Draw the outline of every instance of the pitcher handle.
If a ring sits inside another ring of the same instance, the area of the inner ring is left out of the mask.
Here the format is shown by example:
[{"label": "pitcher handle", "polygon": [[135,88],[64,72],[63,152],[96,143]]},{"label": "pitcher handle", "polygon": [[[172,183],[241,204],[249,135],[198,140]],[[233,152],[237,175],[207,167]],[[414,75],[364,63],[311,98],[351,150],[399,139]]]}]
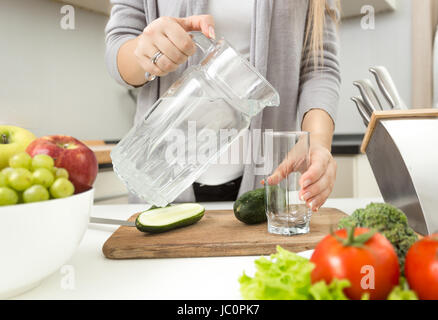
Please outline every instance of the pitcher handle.
[{"label": "pitcher handle", "polygon": [[206,37],[202,32],[198,31],[191,31],[189,33],[197,47],[205,54],[215,45],[215,41],[212,40]]}]

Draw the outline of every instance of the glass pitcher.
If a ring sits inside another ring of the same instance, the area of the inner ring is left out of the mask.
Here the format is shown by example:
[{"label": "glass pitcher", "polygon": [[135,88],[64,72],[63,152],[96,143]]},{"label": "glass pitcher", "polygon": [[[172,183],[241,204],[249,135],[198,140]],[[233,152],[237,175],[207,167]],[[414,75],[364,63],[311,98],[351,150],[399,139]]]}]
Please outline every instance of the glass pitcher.
[{"label": "glass pitcher", "polygon": [[241,133],[249,127],[251,118],[268,106],[278,106],[280,102],[278,93],[255,68],[223,39],[216,41],[208,39],[200,32],[191,32],[192,39],[204,55],[200,64],[187,69],[183,74],[151,108],[147,115],[136,125],[129,132],[111,152],[114,170],[130,191],[150,204],[163,207],[174,200],[206,171],[210,163],[220,154],[225,151]]}]

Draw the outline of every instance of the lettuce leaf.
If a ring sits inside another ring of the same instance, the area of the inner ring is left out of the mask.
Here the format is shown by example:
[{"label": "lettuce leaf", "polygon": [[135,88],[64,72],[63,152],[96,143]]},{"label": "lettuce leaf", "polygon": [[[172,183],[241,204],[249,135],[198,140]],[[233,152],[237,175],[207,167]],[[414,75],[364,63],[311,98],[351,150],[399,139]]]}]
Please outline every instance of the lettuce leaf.
[{"label": "lettuce leaf", "polygon": [[272,254],[269,259],[262,257],[255,261],[256,268],[256,272],[253,278],[249,277],[245,273],[239,278],[240,286],[240,290],[243,298],[249,300],[348,300],[342,290],[351,285],[348,280],[335,280],[328,285],[323,281],[312,285],[310,275],[314,266],[308,259],[301,257],[278,246],[276,254]]},{"label": "lettuce leaf", "polygon": [[348,300],[343,291],[346,288],[350,287],[350,282],[347,280],[342,280],[334,279],[331,284],[327,285],[325,281],[318,282],[311,286],[309,292],[313,300]]},{"label": "lettuce leaf", "polygon": [[400,284],[397,286],[393,288],[387,299],[388,300],[418,300],[418,296],[417,295],[414,291],[410,290],[407,282],[405,278],[401,278],[400,280]]}]

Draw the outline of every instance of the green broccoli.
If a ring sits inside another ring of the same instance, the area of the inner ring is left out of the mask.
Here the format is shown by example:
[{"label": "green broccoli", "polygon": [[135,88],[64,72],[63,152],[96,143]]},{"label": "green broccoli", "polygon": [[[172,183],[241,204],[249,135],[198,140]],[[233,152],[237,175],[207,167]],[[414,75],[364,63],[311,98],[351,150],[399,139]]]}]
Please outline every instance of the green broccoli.
[{"label": "green broccoli", "polygon": [[347,228],[352,226],[359,227],[363,227],[375,230],[385,236],[393,245],[397,254],[402,272],[403,273],[405,257],[411,245],[417,241],[418,237],[411,227],[409,227],[407,217],[402,211],[391,205],[379,203],[371,203],[364,209],[357,209],[351,216],[341,219],[338,226],[341,229]]}]

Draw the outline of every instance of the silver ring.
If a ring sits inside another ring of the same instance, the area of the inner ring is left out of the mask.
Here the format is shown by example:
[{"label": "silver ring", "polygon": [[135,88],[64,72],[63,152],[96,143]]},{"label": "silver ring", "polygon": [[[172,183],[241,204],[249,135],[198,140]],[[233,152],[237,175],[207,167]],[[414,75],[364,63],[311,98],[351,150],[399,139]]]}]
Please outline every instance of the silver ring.
[{"label": "silver ring", "polygon": [[147,72],[146,71],[145,76],[146,81],[151,81],[155,80],[156,76],[157,75],[151,75],[151,73]]},{"label": "silver ring", "polygon": [[159,52],[155,53],[153,57],[151,58],[151,62],[154,64],[156,64],[158,60],[163,54],[161,51],[157,51]]}]

